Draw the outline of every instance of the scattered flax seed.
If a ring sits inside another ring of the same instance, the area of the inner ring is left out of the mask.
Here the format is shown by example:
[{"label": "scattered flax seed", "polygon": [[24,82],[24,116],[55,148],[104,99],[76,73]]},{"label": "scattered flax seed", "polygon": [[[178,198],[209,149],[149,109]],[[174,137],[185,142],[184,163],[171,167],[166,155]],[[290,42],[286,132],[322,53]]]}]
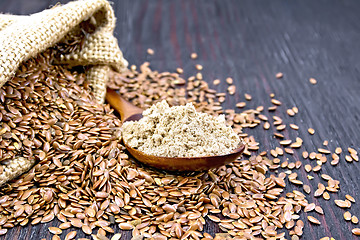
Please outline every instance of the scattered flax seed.
[{"label": "scattered flax seed", "polygon": [[292,129],[297,130],[300,128],[298,126],[294,124],[291,124],[289,125]]},{"label": "scattered flax seed", "polygon": [[302,157],[305,159],[308,158],[309,155],[307,151],[303,151],[302,153]]},{"label": "scattered flax seed", "polygon": [[316,131],[312,128],[309,128],[308,131],[312,136],[315,132]]},{"label": "scattered flax seed", "polygon": [[311,189],[309,185],[303,185],[303,189],[308,195],[311,191]]},{"label": "scattered flax seed", "polygon": [[342,149],[339,147],[338,146],[335,150],[335,153],[339,155],[340,154],[342,153]]},{"label": "scattered flax seed", "polygon": [[320,225],[321,223],[319,220],[314,217],[310,216],[307,217],[308,219],[311,223]]},{"label": "scattered flax seed", "polygon": [[[275,128],[277,129],[275,130],[282,131],[286,128],[286,125],[284,124],[280,125],[279,125]],[[275,123],[274,122],[274,124],[275,124]]]},{"label": "scattered flax seed", "polygon": [[267,130],[271,127],[270,126],[269,122],[265,122],[263,125],[263,127],[266,131]]},{"label": "scattered flax seed", "polygon": [[274,132],[274,136],[281,139],[284,138],[284,135],[280,133]]},{"label": "scattered flax seed", "polygon": [[245,107],[246,106],[246,102],[240,102],[236,104],[236,107],[241,108]]},{"label": "scattered flax seed", "polygon": [[323,143],[324,146],[328,146],[328,141],[326,139]]},{"label": "scattered flax seed", "polygon": [[299,113],[298,112],[298,108],[297,107],[293,107],[292,109],[295,114]]},{"label": "scattered flax seed", "polygon": [[348,147],[348,152],[351,154],[355,154],[356,156],[357,152],[355,149],[354,149],[350,147]]},{"label": "scattered flax seed", "polygon": [[114,234],[114,236],[110,239],[113,240],[120,240],[122,235],[121,233],[118,233]]},{"label": "scattered flax seed", "polygon": [[330,200],[330,196],[328,192],[325,191],[323,194],[323,198],[326,200]]},{"label": "scattered flax seed", "polygon": [[74,238],[76,237],[77,233],[76,231],[72,231],[70,232],[65,236],[65,240],[75,239]]},{"label": "scattered flax seed", "polygon": [[353,230],[352,228],[352,233],[355,235],[360,236],[360,228],[354,228]]},{"label": "scattered flax seed", "polygon": [[321,170],[321,165],[315,165],[317,166],[313,167],[312,171],[313,169],[313,172],[317,172]]},{"label": "scattered flax seed", "polygon": [[293,116],[295,116],[295,114],[293,110],[291,109],[287,109],[287,114],[292,117]]},{"label": "scattered flax seed", "polygon": [[48,228],[49,232],[51,232],[53,234],[59,235],[63,232],[62,231],[60,228],[56,227],[50,227]]},{"label": "scattered flax seed", "polygon": [[275,94],[273,93],[271,93],[269,94],[270,98],[274,98],[275,96]]},{"label": "scattered flax seed", "polygon": [[318,148],[318,152],[324,154],[330,154],[331,152],[329,150],[321,148]]},{"label": "scattered flax seed", "polygon": [[355,203],[355,199],[350,195],[346,194],[348,195],[345,195],[345,198],[350,201],[354,203]]},{"label": "scattered flax seed", "polygon": [[281,72],[279,72],[275,75],[277,79],[281,79],[283,77],[283,73]]},{"label": "scattered flax seed", "polygon": [[347,162],[352,162],[353,160],[353,158],[351,156],[347,155],[346,154],[345,159]]},{"label": "scattered flax seed", "polygon": [[351,219],[351,222],[354,224],[358,224],[359,220],[358,219],[354,214]]},{"label": "scattered flax seed", "polygon": [[316,158],[316,153],[315,152],[311,152],[309,155],[309,158],[313,160],[314,159]]},{"label": "scattered flax seed", "polygon": [[309,80],[311,84],[315,85],[316,83],[317,85],[317,80],[313,78],[310,78]]},{"label": "scattered flax seed", "polygon": [[198,57],[197,53],[191,53],[190,57],[192,58],[190,59],[196,59]]},{"label": "scattered flax seed", "polygon": [[308,204],[306,207],[305,205],[304,212],[309,212],[315,209],[316,206],[315,203],[310,203],[312,204]]},{"label": "scattered flax seed", "polygon": [[230,85],[233,84],[233,79],[230,77],[226,78],[227,85],[228,84]]},{"label": "scattered flax seed", "polygon": [[279,100],[275,99],[271,99],[271,102],[275,105],[280,106],[281,104],[281,102]]},{"label": "scattered flax seed", "polygon": [[230,95],[234,95],[236,91],[236,86],[234,85],[230,85],[227,89]]},{"label": "scattered flax seed", "polygon": [[270,106],[272,107],[268,107],[268,111],[270,111],[271,112],[276,110],[277,108],[277,106]]},{"label": "scattered flax seed", "polygon": [[345,220],[348,221],[350,221],[352,216],[351,217],[351,213],[348,211],[346,211],[343,215]]},{"label": "scattered flax seed", "polygon": [[252,100],[252,96],[250,94],[246,93],[245,92],[244,96],[247,101],[251,101]]},{"label": "scattered flax seed", "polygon": [[323,215],[324,213],[323,209],[319,206],[316,206],[315,209],[315,211],[319,214]]},{"label": "scattered flax seed", "polygon": [[284,148],[284,151],[289,154],[294,154],[294,150],[290,148]]},{"label": "scattered flax seed", "polygon": [[290,145],[292,141],[290,140],[283,140],[279,142],[281,143],[279,144],[284,145]]},{"label": "scattered flax seed", "polygon": [[295,148],[300,148],[302,146],[302,142],[295,142],[291,144],[290,147]]},{"label": "scattered flax seed", "polygon": [[183,72],[184,72],[182,68],[176,68],[176,70],[179,74],[183,74]]},{"label": "scattered flax seed", "polygon": [[219,85],[221,83],[220,79],[216,79],[214,80],[213,81],[214,86],[215,85]]},{"label": "scattered flax seed", "polygon": [[201,71],[203,68],[203,66],[199,64],[196,64],[195,67],[198,71]]},{"label": "scattered flax seed", "polygon": [[148,47],[147,52],[149,55],[154,55],[154,50],[150,48],[149,49]]},{"label": "scattered flax seed", "polygon": [[330,238],[328,237],[324,237],[320,238],[320,240],[330,240]]},{"label": "scattered flax seed", "polygon": [[339,207],[342,208],[349,208],[350,207],[348,203],[346,201],[340,200],[334,200],[335,204]]}]

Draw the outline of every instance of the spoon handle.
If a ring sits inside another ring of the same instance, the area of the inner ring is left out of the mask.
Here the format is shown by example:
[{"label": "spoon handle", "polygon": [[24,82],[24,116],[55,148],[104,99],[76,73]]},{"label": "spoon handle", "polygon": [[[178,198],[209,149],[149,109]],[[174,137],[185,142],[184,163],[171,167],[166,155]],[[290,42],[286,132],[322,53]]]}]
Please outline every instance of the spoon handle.
[{"label": "spoon handle", "polygon": [[124,99],[115,91],[111,89],[107,88],[106,99],[106,100],[110,105],[113,108],[119,113],[122,121],[123,121],[133,115],[138,114],[143,112],[142,108],[137,107]]}]

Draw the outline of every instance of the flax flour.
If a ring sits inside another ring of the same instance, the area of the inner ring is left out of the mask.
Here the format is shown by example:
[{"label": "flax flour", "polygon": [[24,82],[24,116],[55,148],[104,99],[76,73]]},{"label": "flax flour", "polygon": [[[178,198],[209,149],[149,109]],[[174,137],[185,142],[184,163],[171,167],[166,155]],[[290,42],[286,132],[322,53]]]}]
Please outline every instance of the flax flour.
[{"label": "flax flour", "polygon": [[237,147],[241,140],[231,127],[226,126],[225,118],[223,114],[215,117],[205,113],[197,112],[193,104],[189,103],[184,106],[178,106],[170,107],[165,100],[154,105],[143,112],[143,118],[138,121],[131,121],[123,123],[123,140],[130,146],[150,155],[168,157],[189,157],[210,156],[227,154]]}]

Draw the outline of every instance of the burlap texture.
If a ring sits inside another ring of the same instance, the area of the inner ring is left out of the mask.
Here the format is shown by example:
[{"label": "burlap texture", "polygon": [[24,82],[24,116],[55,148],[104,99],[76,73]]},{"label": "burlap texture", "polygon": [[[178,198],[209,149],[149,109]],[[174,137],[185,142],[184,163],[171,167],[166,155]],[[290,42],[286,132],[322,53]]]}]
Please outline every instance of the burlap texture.
[{"label": "burlap texture", "polygon": [[113,35],[113,31],[115,26],[115,19],[113,11],[109,3],[105,0],[84,0],[82,1],[74,1],[62,6],[56,6],[50,9],[28,16],[16,16],[4,14],[0,15],[0,87],[12,77],[21,63],[43,51],[57,43],[79,26],[80,23],[91,18],[96,27],[95,31],[86,35],[83,47],[62,57],[60,63],[73,65],[94,66],[99,71],[93,70],[87,72],[87,76],[93,89],[94,94],[98,101],[102,103],[106,92],[105,85],[108,78],[103,78],[106,71],[110,67],[118,71],[127,66],[127,62],[123,57],[116,39]]},{"label": "burlap texture", "polygon": [[[104,101],[106,90],[106,83],[110,69],[120,71],[127,66],[127,62],[123,57],[116,39],[113,35],[113,31],[115,26],[115,19],[113,11],[109,3],[105,0],[84,0],[80,1],[74,1],[62,6],[58,5],[50,9],[34,14],[27,16],[17,16],[6,14],[0,14],[0,88],[13,77],[21,63],[51,47],[52,47],[65,38],[70,37],[74,37],[73,33],[83,21],[91,21],[95,27],[91,33],[86,35],[81,48],[77,48],[72,52],[65,55],[61,55],[59,59],[59,64],[66,64],[72,66],[86,66],[87,71],[86,74],[97,100],[101,103]],[[1,163],[6,167],[4,171],[0,173],[0,185],[10,180],[27,171],[33,166],[34,162],[20,157],[16,159]]]}]

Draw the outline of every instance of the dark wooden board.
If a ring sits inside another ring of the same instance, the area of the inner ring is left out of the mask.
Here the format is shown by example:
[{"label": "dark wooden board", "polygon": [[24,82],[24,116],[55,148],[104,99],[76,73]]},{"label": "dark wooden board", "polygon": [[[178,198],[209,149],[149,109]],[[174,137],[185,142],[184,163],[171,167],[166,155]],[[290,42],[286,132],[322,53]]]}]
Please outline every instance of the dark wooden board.
[{"label": "dark wooden board", "polygon": [[[315,164],[308,160],[302,160],[301,150],[313,151],[322,146],[323,140],[329,140],[329,149],[333,151],[338,145],[345,150],[350,146],[360,152],[360,24],[360,2],[355,0],[351,1],[320,0],[292,1],[272,1],[260,0],[230,1],[208,0],[188,1],[123,0],[112,3],[118,20],[115,33],[119,41],[119,44],[130,64],[138,65],[150,60],[152,68],[161,71],[173,71],[178,67],[184,68],[187,77],[195,73],[194,63],[198,63],[204,66],[203,75],[212,87],[219,91],[225,91],[227,86],[224,79],[229,76],[234,78],[238,93],[226,101],[224,107],[233,108],[236,102],[244,101],[244,93],[250,93],[253,97],[246,107],[270,106],[270,92],[284,103],[275,114],[285,119],[285,123],[295,123],[301,128],[298,132],[288,129],[285,134],[293,139],[299,135],[304,141],[304,147],[293,156],[289,156],[289,161],[301,160],[305,164]],[[335,206],[333,199],[344,199],[345,194],[351,194],[358,203],[360,199],[360,188],[359,163],[346,163],[343,154],[339,165],[334,167],[327,163],[321,172],[341,181],[340,193],[331,194],[331,200],[327,201],[309,196],[309,200],[324,207],[325,215],[319,218],[322,224],[317,227],[306,222],[306,216],[315,214],[300,214],[305,223],[303,239],[319,239],[326,236],[342,239],[359,239],[350,232],[356,226],[343,219],[344,210]],[[30,14],[40,11],[57,2],[45,0],[1,0],[0,5],[0,12],[16,14]],[[50,238],[47,228],[51,224],[47,224],[11,229],[3,239],[31,239]],[[268,150],[280,145],[278,141],[273,139],[271,130],[266,132],[260,127],[246,131],[254,136],[261,143],[260,150]],[[306,179],[307,174],[303,169],[298,171],[300,179],[312,186],[313,192],[319,180],[318,174],[313,174],[314,180]],[[299,113],[293,118],[287,117],[285,110],[294,106],[299,107]],[[359,203],[351,206],[350,213],[360,216]],[[209,224],[205,229],[211,233],[219,231],[215,224]],[[200,57],[196,60],[190,60],[189,54],[196,51]],[[216,78],[223,80],[219,86],[213,86],[211,81]],[[156,55],[150,56],[146,54],[146,48],[153,48]],[[309,80],[311,76],[318,80],[318,85],[310,85]],[[284,79],[276,79],[275,74],[280,71],[284,73]],[[306,132],[310,126],[317,132],[312,136]],[[300,188],[288,184],[287,191]],[[125,231],[123,239],[130,239],[130,233]],[[266,116],[275,115],[266,111]],[[78,237],[85,236],[79,232]]]}]

